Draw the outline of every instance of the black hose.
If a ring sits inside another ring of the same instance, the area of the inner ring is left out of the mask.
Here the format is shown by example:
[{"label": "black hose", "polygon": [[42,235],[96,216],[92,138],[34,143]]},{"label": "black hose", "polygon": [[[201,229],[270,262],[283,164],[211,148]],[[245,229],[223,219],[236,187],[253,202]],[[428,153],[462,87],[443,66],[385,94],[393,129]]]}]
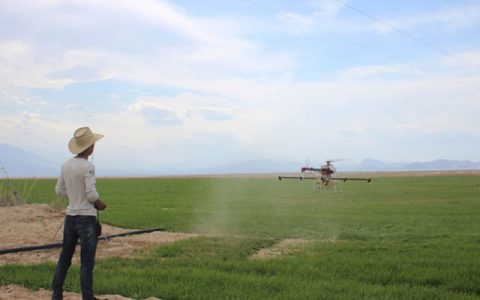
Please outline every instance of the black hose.
[{"label": "black hose", "polygon": [[[51,244],[40,245],[34,246],[29,246],[14,248],[4,249],[0,249],[0,255],[4,254],[13,253],[24,252],[38,250],[57,248],[61,248],[63,243],[53,243]],[[116,234],[105,236],[100,236],[97,240],[108,240],[117,237],[121,237],[140,234],[149,233],[157,231],[166,231],[166,228],[154,228],[150,229],[137,230]]]}]

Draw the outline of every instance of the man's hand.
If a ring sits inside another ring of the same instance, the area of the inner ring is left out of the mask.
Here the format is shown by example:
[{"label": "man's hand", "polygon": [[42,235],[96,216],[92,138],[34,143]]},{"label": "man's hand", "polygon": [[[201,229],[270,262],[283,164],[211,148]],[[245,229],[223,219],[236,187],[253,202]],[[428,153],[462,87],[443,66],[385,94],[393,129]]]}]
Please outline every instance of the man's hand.
[{"label": "man's hand", "polygon": [[101,199],[97,199],[94,203],[95,208],[98,210],[105,210],[107,206],[105,204]]}]

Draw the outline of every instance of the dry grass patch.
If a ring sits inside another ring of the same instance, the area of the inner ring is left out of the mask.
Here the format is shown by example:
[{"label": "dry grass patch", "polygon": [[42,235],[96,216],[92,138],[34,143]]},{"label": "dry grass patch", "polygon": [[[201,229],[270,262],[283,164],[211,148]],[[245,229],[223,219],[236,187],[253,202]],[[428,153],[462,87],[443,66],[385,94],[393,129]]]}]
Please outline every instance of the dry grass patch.
[{"label": "dry grass patch", "polygon": [[286,255],[290,255],[296,252],[303,250],[311,241],[302,239],[285,239],[275,244],[271,247],[261,249],[250,257],[252,259],[266,259],[277,258]]}]

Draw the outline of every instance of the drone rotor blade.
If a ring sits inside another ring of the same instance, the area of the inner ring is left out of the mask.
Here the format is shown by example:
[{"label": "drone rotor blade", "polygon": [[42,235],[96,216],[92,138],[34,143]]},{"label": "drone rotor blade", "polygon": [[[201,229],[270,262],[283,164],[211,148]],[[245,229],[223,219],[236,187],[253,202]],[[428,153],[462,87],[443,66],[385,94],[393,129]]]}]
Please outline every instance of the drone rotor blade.
[{"label": "drone rotor blade", "polygon": [[295,176],[278,176],[278,180],[280,180],[280,181],[284,179],[294,179],[302,181],[305,179],[317,179],[312,177]]},{"label": "drone rotor blade", "polygon": [[370,178],[357,178],[341,177],[332,177],[331,180],[340,180],[344,182],[349,181],[367,181],[367,183],[369,183],[373,180]]}]

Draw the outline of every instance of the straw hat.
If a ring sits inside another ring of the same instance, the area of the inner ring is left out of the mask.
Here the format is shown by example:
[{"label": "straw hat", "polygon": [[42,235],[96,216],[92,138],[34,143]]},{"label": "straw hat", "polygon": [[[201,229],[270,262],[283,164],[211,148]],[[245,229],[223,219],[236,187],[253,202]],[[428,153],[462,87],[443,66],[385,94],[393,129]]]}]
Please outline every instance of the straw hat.
[{"label": "straw hat", "polygon": [[93,133],[89,127],[82,127],[77,129],[74,133],[74,136],[69,140],[68,147],[71,153],[76,154],[81,153],[89,147],[94,144],[99,140],[104,137],[102,134]]}]

